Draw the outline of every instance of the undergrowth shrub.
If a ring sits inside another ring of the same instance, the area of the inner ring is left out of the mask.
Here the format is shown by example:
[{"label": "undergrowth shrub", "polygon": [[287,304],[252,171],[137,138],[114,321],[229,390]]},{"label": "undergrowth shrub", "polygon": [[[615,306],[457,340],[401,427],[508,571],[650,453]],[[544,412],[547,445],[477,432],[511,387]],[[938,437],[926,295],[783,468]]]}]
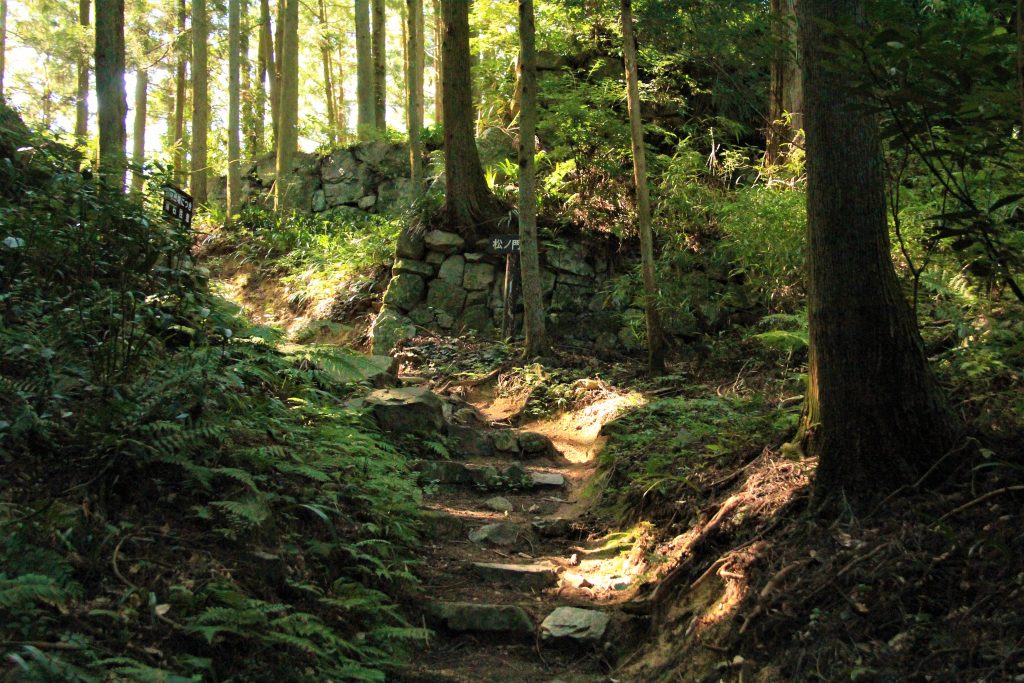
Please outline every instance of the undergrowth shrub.
[{"label": "undergrowth shrub", "polygon": [[0,162],[13,170],[0,185],[0,590],[0,649],[10,677],[23,681],[192,680],[300,681],[379,680],[401,657],[402,641],[423,634],[404,622],[396,602],[411,578],[406,550],[415,539],[417,492],[403,455],[344,401],[359,389],[343,371],[354,364],[339,357],[283,355],[205,289],[205,275],[189,254],[194,235],[119,194],[104,191],[76,169],[80,159],[52,143],[23,136],[10,141],[10,130],[0,134],[0,153],[21,149]]}]

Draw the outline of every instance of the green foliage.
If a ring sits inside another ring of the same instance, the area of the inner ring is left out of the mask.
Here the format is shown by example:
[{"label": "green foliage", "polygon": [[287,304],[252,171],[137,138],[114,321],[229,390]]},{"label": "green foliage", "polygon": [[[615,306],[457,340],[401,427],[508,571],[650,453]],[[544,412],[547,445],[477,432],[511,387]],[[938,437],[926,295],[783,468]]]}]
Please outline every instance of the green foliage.
[{"label": "green foliage", "polygon": [[636,517],[642,510],[647,517],[671,514],[674,501],[701,491],[702,473],[722,458],[741,459],[760,451],[765,445],[779,440],[794,429],[799,417],[799,406],[782,409],[773,407],[759,394],[700,397],[702,387],[695,387],[695,396],[656,400],[607,424],[602,431],[610,437],[599,459],[602,485],[601,504],[623,519]]},{"label": "green foliage", "polygon": [[[45,140],[17,139],[12,144],[34,152],[7,160],[0,190],[0,452],[5,495],[0,510],[0,632],[4,658],[20,670],[18,680],[355,680],[381,680],[400,655],[402,641],[422,634],[403,621],[394,598],[411,579],[406,549],[415,539],[418,492],[403,455],[358,414],[342,406],[368,368],[349,355],[318,353],[283,355],[205,289],[205,273],[191,262],[192,234],[120,196],[104,192],[74,170],[78,159]],[[296,227],[292,239],[307,239],[310,233]]]}]

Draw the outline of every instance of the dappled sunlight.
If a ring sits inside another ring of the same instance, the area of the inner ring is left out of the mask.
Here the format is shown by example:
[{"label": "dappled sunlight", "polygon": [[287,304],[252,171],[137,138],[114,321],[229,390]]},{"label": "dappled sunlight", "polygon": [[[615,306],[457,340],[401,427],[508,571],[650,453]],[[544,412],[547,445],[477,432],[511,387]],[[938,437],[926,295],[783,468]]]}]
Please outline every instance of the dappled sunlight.
[{"label": "dappled sunlight", "polygon": [[577,402],[577,406],[554,417],[527,423],[524,428],[546,435],[571,463],[587,463],[593,461],[604,442],[600,437],[601,428],[626,410],[644,405],[648,401],[640,392],[630,391],[621,392],[602,384],[601,388],[581,392],[582,399]]}]

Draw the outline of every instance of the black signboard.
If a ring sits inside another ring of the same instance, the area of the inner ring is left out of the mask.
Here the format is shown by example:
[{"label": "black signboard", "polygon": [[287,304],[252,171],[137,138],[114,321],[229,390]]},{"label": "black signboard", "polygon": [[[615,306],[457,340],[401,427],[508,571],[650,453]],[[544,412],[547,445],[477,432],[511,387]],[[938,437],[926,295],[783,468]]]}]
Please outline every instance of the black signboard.
[{"label": "black signboard", "polygon": [[499,235],[490,238],[490,249],[492,253],[501,254],[507,254],[518,253],[520,250],[520,241],[518,235]]},{"label": "black signboard", "polygon": [[192,197],[187,193],[175,187],[166,184],[163,188],[163,214],[178,220],[184,227],[191,227],[193,215],[194,202]]}]

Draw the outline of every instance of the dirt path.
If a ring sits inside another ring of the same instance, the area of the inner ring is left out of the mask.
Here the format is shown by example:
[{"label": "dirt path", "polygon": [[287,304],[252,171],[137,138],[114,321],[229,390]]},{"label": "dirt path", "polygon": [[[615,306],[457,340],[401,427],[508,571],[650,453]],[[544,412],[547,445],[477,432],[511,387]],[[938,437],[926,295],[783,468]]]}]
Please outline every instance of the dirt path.
[{"label": "dirt path", "polygon": [[[513,401],[493,397],[485,387],[466,399],[476,412],[473,429],[496,449],[474,444],[446,464],[421,463],[422,478],[440,482],[424,499],[433,527],[423,545],[418,572],[424,585],[424,619],[437,633],[415,656],[413,665],[400,680],[411,681],[532,683],[607,681],[606,646],[621,617],[614,608],[631,594],[637,572],[628,552],[633,545],[622,534],[609,536],[586,517],[582,492],[595,472],[595,459],[603,443],[598,433],[631,399],[608,391],[583,407],[512,430],[503,425],[520,407]],[[549,626],[560,621],[573,634],[558,637],[561,628]],[[513,450],[508,445],[510,436],[520,447]],[[586,611],[558,610],[569,606]]]}]

